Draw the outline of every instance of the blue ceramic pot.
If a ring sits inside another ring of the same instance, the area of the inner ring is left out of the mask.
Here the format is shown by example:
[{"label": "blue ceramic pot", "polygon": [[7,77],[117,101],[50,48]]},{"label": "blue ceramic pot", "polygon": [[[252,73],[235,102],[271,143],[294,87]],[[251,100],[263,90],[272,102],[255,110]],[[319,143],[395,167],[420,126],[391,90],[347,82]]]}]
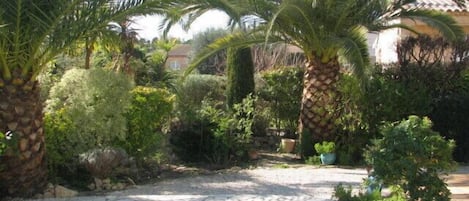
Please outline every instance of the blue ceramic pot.
[{"label": "blue ceramic pot", "polygon": [[336,154],[334,153],[325,153],[327,154],[322,154],[320,155],[321,163],[324,165],[330,165],[334,163],[336,159]]}]

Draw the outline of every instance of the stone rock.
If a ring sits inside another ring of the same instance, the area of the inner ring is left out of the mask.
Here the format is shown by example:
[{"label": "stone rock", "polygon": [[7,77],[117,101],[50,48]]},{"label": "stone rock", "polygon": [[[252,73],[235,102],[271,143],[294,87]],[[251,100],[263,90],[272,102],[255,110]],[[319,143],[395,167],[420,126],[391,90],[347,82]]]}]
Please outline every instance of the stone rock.
[{"label": "stone rock", "polygon": [[93,177],[102,179],[107,178],[111,176],[118,175],[134,175],[137,170],[135,162],[132,158],[129,157],[125,150],[116,148],[105,148],[101,149],[94,149],[82,154],[80,154],[79,159],[80,164],[84,166],[91,174]]},{"label": "stone rock", "polygon": [[59,198],[63,198],[74,197],[79,194],[78,193],[77,191],[71,190],[62,186],[58,185],[56,186],[55,187],[55,197]]},{"label": "stone rock", "polygon": [[102,188],[103,186],[103,182],[102,180],[98,178],[94,178],[95,190],[99,190],[97,191],[104,189]]},{"label": "stone rock", "polygon": [[60,185],[55,185],[55,186],[49,183],[46,190],[45,191],[42,195],[39,195],[36,197],[45,199],[48,198],[67,198],[74,197],[78,195],[78,192],[67,188]]},{"label": "stone rock", "polygon": [[96,184],[95,183],[91,183],[86,187],[90,190],[95,190],[96,188]]}]

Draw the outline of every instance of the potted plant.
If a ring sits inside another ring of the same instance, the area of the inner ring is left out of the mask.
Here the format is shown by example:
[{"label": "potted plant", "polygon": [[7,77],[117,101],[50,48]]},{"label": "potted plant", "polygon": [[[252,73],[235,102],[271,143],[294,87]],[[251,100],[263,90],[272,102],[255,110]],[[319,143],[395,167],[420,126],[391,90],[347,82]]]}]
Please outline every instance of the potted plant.
[{"label": "potted plant", "polygon": [[315,149],[318,154],[320,154],[321,163],[324,165],[330,165],[334,163],[336,159],[335,150],[336,147],[334,142],[323,141],[322,143],[316,143],[314,146]]}]

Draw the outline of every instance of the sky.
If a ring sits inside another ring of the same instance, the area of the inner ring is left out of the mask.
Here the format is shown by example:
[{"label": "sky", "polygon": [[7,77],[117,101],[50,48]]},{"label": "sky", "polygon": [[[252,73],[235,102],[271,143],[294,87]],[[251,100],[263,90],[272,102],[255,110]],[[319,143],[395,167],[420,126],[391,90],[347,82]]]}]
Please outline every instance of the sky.
[{"label": "sky", "polygon": [[[187,40],[191,39],[193,35],[198,33],[204,31],[209,28],[226,28],[228,21],[228,16],[220,11],[209,11],[203,15],[198,18],[192,25],[190,31],[186,32],[178,25],[172,28],[169,33],[169,37],[179,38],[183,40]],[[138,30],[139,37],[149,40],[153,39],[155,37],[159,37],[163,34],[158,28],[161,22],[161,16],[148,16],[146,17],[139,17],[135,19],[135,23],[132,27]]]}]

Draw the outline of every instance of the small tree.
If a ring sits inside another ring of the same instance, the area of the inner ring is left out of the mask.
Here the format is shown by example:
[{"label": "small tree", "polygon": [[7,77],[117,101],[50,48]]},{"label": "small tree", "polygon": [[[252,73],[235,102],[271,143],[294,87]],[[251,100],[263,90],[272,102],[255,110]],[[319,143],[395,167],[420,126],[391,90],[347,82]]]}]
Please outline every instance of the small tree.
[{"label": "small tree", "polygon": [[241,103],[243,99],[247,97],[249,94],[254,92],[254,67],[251,52],[251,50],[248,46],[243,48],[229,48],[227,52],[227,76],[228,80],[227,91],[227,104],[230,109],[234,104]]},{"label": "small tree", "polygon": [[[223,50],[209,57],[203,62],[197,66],[197,70],[202,74],[211,74],[216,75],[223,74],[225,70],[226,66],[226,50]],[[228,33],[225,29],[215,29],[211,28],[204,31],[194,36],[192,43],[192,51],[197,52],[202,51],[205,47],[213,42],[219,38],[226,36]]]},{"label": "small tree", "polygon": [[450,192],[447,187],[447,184],[439,178],[439,174],[445,173],[453,168],[455,164],[452,158],[452,153],[454,146],[454,140],[447,141],[440,136],[437,132],[431,130],[432,122],[427,118],[420,118],[417,116],[411,116],[406,120],[385,126],[380,130],[384,138],[374,141],[372,145],[366,152],[366,159],[374,168],[374,172],[378,178],[382,179],[385,184],[397,185],[405,191],[408,195],[410,200],[449,200]]}]

